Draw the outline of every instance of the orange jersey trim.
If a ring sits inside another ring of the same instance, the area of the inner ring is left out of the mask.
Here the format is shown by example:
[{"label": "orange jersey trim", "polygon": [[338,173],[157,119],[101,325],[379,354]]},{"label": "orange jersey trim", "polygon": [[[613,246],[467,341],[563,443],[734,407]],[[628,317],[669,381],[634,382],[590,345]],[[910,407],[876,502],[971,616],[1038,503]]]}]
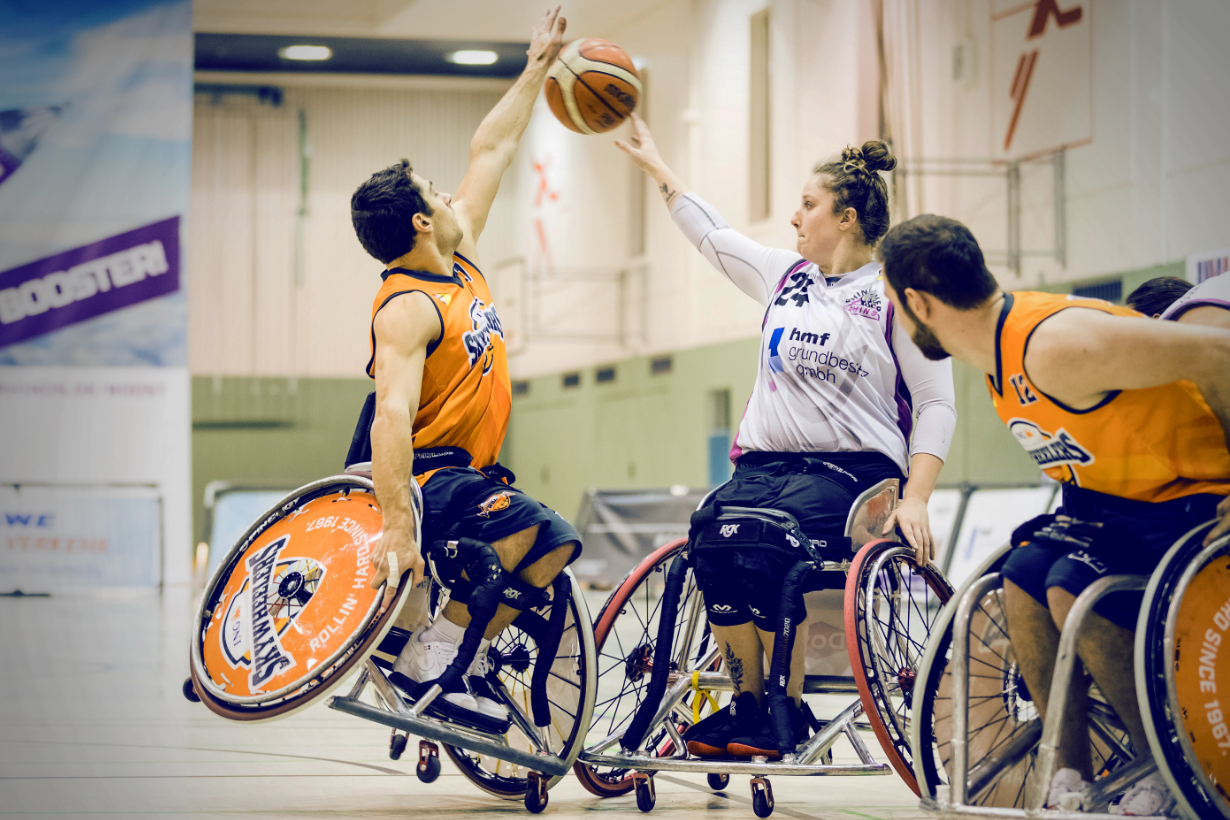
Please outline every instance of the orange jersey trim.
[{"label": "orange jersey trim", "polygon": [[[383,284],[374,299],[370,332],[371,355],[365,372],[375,379],[376,340],[374,330],[375,316],[393,299],[409,293],[424,293],[433,303],[441,322],[441,336],[428,347],[420,392],[419,407],[413,423],[413,445],[416,450],[440,447],[461,447],[471,455],[473,467],[482,468],[496,462],[506,432],[511,408],[511,388],[502,326],[484,277],[475,264],[455,253],[452,276],[400,269],[385,271]],[[431,473],[418,477],[423,482]]]},{"label": "orange jersey trim", "polygon": [[1116,316],[1140,316],[1136,311],[1099,300],[1033,292],[1006,293],[997,328],[996,349],[997,373],[987,375],[987,386],[997,413],[1033,460],[1053,479],[1109,495],[1147,502],[1159,502],[1201,493],[1230,494],[1230,459],[1221,425],[1194,384],[1185,380],[1142,390],[1112,391],[1096,406],[1083,410],[1071,408],[1040,390],[1031,380],[1023,362],[1031,336],[1042,322],[1064,309],[1094,309]]}]

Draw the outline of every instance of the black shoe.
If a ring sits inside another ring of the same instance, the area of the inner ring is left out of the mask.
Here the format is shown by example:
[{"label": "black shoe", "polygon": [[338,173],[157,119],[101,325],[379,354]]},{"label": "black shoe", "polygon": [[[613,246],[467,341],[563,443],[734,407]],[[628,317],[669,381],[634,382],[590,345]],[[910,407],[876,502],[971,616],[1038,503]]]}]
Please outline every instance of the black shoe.
[{"label": "black shoe", "polygon": [[744,734],[758,723],[760,718],[760,710],[752,692],[743,692],[727,706],[689,728],[683,735],[689,755],[705,758],[728,758],[727,745],[731,739]]},{"label": "black shoe", "polygon": [[[730,756],[746,759],[755,756],[763,756],[771,760],[778,760],[781,756],[769,709],[760,714],[761,719],[752,731],[732,739],[725,749]],[[794,703],[793,699],[787,699],[787,705],[795,746],[806,741],[810,735],[810,725],[803,711]]]}]

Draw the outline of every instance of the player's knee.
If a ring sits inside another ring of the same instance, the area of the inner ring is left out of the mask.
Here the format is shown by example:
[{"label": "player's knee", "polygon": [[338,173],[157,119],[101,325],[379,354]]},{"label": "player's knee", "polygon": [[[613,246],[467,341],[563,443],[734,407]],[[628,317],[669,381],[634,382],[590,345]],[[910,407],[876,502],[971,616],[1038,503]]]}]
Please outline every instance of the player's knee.
[{"label": "player's knee", "polygon": [[577,541],[571,541],[557,547],[522,570],[518,575],[522,580],[534,586],[542,588],[552,583],[562,570],[566,567],[579,545]]},{"label": "player's knee", "polygon": [[527,528],[492,542],[492,546],[498,555],[505,570],[510,571],[518,565],[526,554],[533,546],[536,540],[540,526],[538,523]]}]

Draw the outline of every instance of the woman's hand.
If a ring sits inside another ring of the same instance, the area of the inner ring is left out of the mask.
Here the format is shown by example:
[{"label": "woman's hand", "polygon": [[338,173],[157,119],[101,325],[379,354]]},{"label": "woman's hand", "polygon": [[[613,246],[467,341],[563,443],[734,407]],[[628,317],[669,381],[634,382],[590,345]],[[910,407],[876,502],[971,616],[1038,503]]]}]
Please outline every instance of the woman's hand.
[{"label": "woman's hand", "polygon": [[634,112],[631,116],[632,134],[629,142],[615,139],[615,145],[627,154],[639,168],[653,176],[656,169],[664,167],[664,163],[659,153],[651,133],[639,115]]},{"label": "woman's hand", "polygon": [[920,567],[926,566],[935,556],[933,537],[929,527],[929,515],[926,503],[919,499],[908,498],[902,499],[885,524],[882,535],[888,536],[892,533],[894,526],[900,528],[907,542],[915,549],[917,562]]}]

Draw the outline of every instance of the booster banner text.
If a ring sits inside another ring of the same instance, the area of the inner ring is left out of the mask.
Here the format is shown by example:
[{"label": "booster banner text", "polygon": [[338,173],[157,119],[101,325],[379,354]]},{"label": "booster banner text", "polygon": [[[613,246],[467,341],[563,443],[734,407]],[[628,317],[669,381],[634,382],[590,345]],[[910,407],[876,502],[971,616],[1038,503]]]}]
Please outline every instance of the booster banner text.
[{"label": "booster banner text", "polygon": [[179,216],[168,219],[26,264],[0,273],[0,348],[178,291],[180,286]]}]

